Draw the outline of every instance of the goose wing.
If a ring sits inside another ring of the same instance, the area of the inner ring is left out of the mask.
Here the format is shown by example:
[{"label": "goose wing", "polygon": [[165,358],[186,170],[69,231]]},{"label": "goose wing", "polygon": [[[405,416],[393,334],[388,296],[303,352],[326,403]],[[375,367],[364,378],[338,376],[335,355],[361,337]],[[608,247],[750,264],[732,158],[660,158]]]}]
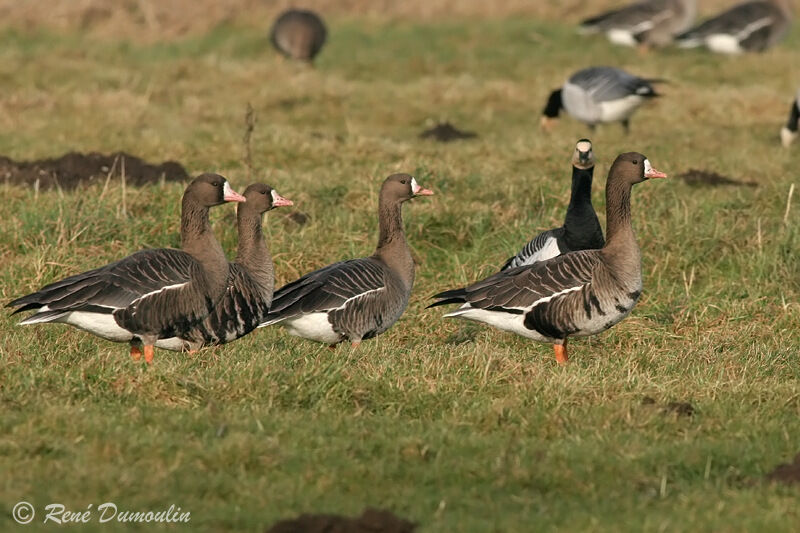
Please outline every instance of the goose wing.
[{"label": "goose wing", "polygon": [[623,29],[629,31],[633,34],[640,34],[651,30],[657,25],[677,15],[678,11],[673,0],[655,0],[638,2],[619,9],[613,10],[585,20],[579,26],[586,31],[593,31],[615,29]]},{"label": "goose wing", "polygon": [[525,265],[529,265],[537,262],[546,260],[559,255],[562,253],[558,244],[558,240],[563,229],[559,228],[542,232],[524,246],[516,255],[509,258],[500,270],[503,271]]},{"label": "goose wing", "polygon": [[734,36],[741,42],[751,39],[759,39],[759,35],[763,34],[766,27],[769,33],[773,25],[780,24],[785,17],[780,10],[767,2],[755,1],[742,3],[702,23],[696,27],[678,36],[677,40],[685,45],[695,44],[712,35],[721,34]]},{"label": "goose wing", "polygon": [[[11,301],[6,306],[17,307],[15,313],[28,310],[36,310],[41,313],[62,314],[67,312],[87,310],[93,312],[110,313],[153,298],[160,294],[179,289],[189,283],[200,270],[199,264],[192,256],[179,250],[157,249],[137,252],[117,262],[52,283],[33,293]],[[33,319],[35,315],[26,320]]]},{"label": "goose wing", "polygon": [[512,314],[523,314],[539,304],[553,300],[562,295],[582,289],[592,283],[594,269],[601,261],[597,250],[570,252],[547,261],[500,272],[465,288],[442,292],[433,297],[441,300],[428,307],[452,303],[465,303],[466,307],[505,312]]},{"label": "goose wing", "polygon": [[274,294],[270,311],[261,326],[272,324],[293,316],[318,312],[325,312],[345,307],[349,301],[361,300],[386,290],[385,267],[375,259],[368,257],[336,263],[305,275],[297,280],[282,287]]},{"label": "goose wing", "polygon": [[624,71],[611,67],[591,67],[578,72],[569,79],[568,83],[578,86],[590,96],[594,102],[604,102],[618,100],[633,95],[647,97],[658,96],[651,84],[652,80],[648,80],[634,76]]}]

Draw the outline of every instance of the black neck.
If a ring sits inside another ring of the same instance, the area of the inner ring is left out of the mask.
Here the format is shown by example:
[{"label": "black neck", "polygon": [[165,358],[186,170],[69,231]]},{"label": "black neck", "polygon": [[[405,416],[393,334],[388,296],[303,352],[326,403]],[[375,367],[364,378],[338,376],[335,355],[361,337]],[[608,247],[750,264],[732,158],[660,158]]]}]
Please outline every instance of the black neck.
[{"label": "black neck", "polygon": [[550,118],[556,118],[558,117],[563,106],[562,103],[562,89],[557,89],[552,92],[549,97],[546,105],[543,111],[543,116]]},{"label": "black neck", "polygon": [[800,98],[792,103],[789,118],[785,128],[794,133],[798,133],[798,127],[800,127]]}]

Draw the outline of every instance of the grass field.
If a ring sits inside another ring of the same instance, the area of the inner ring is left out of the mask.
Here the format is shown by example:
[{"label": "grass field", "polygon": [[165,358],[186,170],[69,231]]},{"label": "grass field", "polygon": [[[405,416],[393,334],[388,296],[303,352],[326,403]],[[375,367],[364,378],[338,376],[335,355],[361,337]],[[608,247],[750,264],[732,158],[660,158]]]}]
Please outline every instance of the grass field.
[{"label": "grass field", "polygon": [[[729,59],[691,51],[667,50],[643,57],[600,40],[578,38],[567,23],[522,18],[384,22],[343,16],[329,21],[333,37],[314,70],[283,62],[270,50],[263,32],[247,26],[223,26],[202,35],[149,44],[89,37],[73,31],[7,29],[0,33],[0,153],[18,160],[57,156],[67,151],[127,151],[150,160],[178,159],[194,174],[217,170],[241,190],[248,184],[241,153],[245,106],[250,101],[258,117],[253,142],[254,179],[274,186],[311,218],[302,227],[275,210],[265,220],[279,284],[332,261],[371,253],[377,237],[375,196],[383,176],[409,170],[437,195],[405,205],[407,236],[419,262],[412,304],[393,330],[355,350],[343,345],[334,352],[269,327],[230,345],[189,356],[159,351],[151,368],[130,361],[126,349],[64,326],[16,328],[17,317],[0,315],[0,530],[12,530],[11,509],[20,499],[33,503],[39,516],[25,531],[52,530],[40,522],[45,504],[58,502],[77,512],[110,500],[125,510],[161,510],[173,504],[191,512],[191,523],[162,529],[201,531],[261,531],[277,519],[311,511],[357,515],[367,506],[386,508],[420,523],[422,532],[547,531],[796,531],[800,520],[797,489],[762,483],[763,475],[800,452],[800,191],[786,212],[788,190],[798,179],[800,147],[784,151],[776,138],[800,76],[798,31],[768,54]],[[551,135],[539,132],[538,118],[546,96],[573,70],[591,64],[610,64],[669,81],[663,98],[636,114],[628,137],[615,125],[595,131],[595,206],[603,213],[605,174],[617,153],[636,149],[673,177],[693,167],[759,183],[757,187],[693,187],[677,179],[643,183],[633,192],[633,218],[643,256],[645,291],[631,317],[600,337],[571,342],[572,364],[557,368],[551,348],[476,325],[444,321],[439,310],[423,310],[432,293],[488,275],[536,232],[561,224],[568,197],[571,150],[587,129],[565,118]],[[0,186],[0,296],[4,302],[55,280],[148,247],[178,246],[180,183],[125,190],[115,181],[67,193]],[[421,130],[442,118],[481,137],[444,146],[416,138]],[[216,233],[231,256],[235,249],[235,217],[231,205],[213,211]],[[689,402],[696,412],[688,417],[664,408],[670,402]],[[85,530],[110,530],[94,521]]]}]

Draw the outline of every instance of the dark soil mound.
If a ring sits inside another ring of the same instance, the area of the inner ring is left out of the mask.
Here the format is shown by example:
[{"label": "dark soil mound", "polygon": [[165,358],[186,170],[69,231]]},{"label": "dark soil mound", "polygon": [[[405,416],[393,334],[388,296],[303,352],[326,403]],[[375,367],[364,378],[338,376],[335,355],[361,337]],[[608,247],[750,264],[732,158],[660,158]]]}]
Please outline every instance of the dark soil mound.
[{"label": "dark soil mound", "polygon": [[784,484],[800,484],[800,453],[796,455],[793,463],[787,464],[780,464],[770,473],[765,476],[767,480]]},{"label": "dark soil mound", "polygon": [[758,187],[757,183],[750,181],[738,181],[712,171],[707,171],[695,169],[690,169],[676,177],[683,180],[688,184],[694,186],[709,186],[713,187],[727,185],[745,186],[752,187]]},{"label": "dark soil mound", "polygon": [[120,178],[123,168],[127,184],[137,186],[157,182],[162,178],[167,181],[182,181],[188,178],[186,170],[179,163],[170,161],[155,165],[147,162],[135,156],[122,152],[106,155],[94,152],[86,154],[71,152],[57,158],[32,161],[15,161],[0,155],[0,179],[13,184],[24,184],[35,186],[37,182],[39,188],[46,189],[58,186],[66,190],[71,190],[82,184],[87,184],[106,180],[110,173],[112,178]]},{"label": "dark soil mound", "polygon": [[454,140],[473,138],[477,137],[476,132],[463,131],[459,130],[448,122],[438,124],[434,127],[424,131],[420,134],[420,138],[432,138],[437,141],[442,142],[450,142]]},{"label": "dark soil mound", "polygon": [[304,514],[297,518],[278,522],[268,529],[266,533],[412,533],[416,529],[416,525],[395,515],[388,511],[367,508],[359,518],[350,518],[337,515],[317,514]]}]

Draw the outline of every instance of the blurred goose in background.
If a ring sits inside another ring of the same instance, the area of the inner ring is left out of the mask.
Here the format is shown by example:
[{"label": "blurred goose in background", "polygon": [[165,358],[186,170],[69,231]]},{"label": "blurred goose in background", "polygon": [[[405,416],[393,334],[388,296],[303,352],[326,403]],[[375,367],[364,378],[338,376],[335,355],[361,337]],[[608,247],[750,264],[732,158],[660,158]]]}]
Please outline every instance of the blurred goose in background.
[{"label": "blurred goose in background", "polygon": [[787,0],[760,0],[741,3],[675,38],[681,48],[691,48],[703,46],[714,52],[726,54],[739,54],[745,52],[761,52],[777,43],[787,32],[791,24],[791,11]]},{"label": "blurred goose in background", "polygon": [[800,127],[800,89],[799,89],[791,106],[787,123],[781,130],[781,142],[784,147],[789,147],[798,135],[798,130]]},{"label": "blurred goose in background", "polygon": [[14,313],[30,310],[37,311],[19,324],[66,323],[113,342],[130,342],[132,359],[137,360],[143,355],[140,346],[144,346],[145,362],[152,362],[155,344],[158,340],[173,337],[179,330],[197,325],[211,312],[224,293],[228,282],[228,262],[221,246],[214,236],[209,220],[209,208],[231,201],[244,202],[245,198],[232,190],[226,179],[218,174],[202,174],[186,188],[182,201],[181,228],[181,249],[156,249],[142,250],[111,264],[52,283],[33,293],[9,302],[8,307],[18,307]]},{"label": "blurred goose in background", "polygon": [[506,270],[543,261],[571,251],[602,248],[604,244],[602,229],[592,204],[591,193],[595,161],[592,144],[589,139],[582,139],[577,142],[572,160],[572,181],[571,196],[563,226],[543,232],[526,244],[518,254],[508,259],[501,270]]},{"label": "blurred goose in background", "polygon": [[617,68],[600,66],[587,68],[574,73],[561,88],[554,90],[550,95],[543,111],[542,126],[546,129],[551,129],[553,120],[557,119],[562,109],[576,119],[587,124],[592,130],[599,123],[620,122],[627,133],[629,130],[629,119],[645,100],[660,96],[651,85],[663,80],[640,78]]},{"label": "blurred goose in background", "polygon": [[281,14],[274,23],[270,35],[270,39],[274,47],[287,58],[308,62],[312,62],[315,56],[319,53],[327,38],[327,30],[321,18],[315,13],[309,10],[295,9],[289,9]]},{"label": "blurred goose in background", "polygon": [[384,181],[379,196],[379,238],[376,251],[372,256],[335,263],[310,273],[280,288],[274,295],[270,311],[261,327],[283,322],[290,334],[333,346],[346,340],[357,346],[363,340],[374,337],[388,330],[400,317],[407,307],[415,275],[414,261],[404,233],[401,208],[403,203],[417,196],[428,196],[434,193],[420,186],[413,177],[407,174],[393,174]]},{"label": "blurred goose in background", "polygon": [[283,206],[292,206],[293,202],[279,195],[276,190],[265,184],[252,184],[244,192],[245,202],[239,205],[237,211],[238,233],[238,250],[236,262],[229,263],[228,284],[224,294],[210,314],[196,327],[178,332],[176,336],[156,341],[155,347],[177,351],[195,351],[204,346],[224,344],[239,339],[254,330],[267,315],[272,299],[274,284],[274,270],[272,258],[262,231],[263,216],[269,210]]},{"label": "blurred goose in background", "polygon": [[638,300],[642,290],[641,256],[631,223],[630,195],[632,186],[649,178],[662,178],[667,176],[654,169],[643,154],[632,152],[619,155],[610,169],[606,187],[607,209],[607,241],[602,249],[571,252],[546,261],[503,271],[464,288],[445,291],[434,296],[440,300],[427,307],[456,303],[463,305],[445,316],[481,322],[540,342],[553,343],[558,364],[565,364],[568,359],[566,344],[568,338],[594,335],[612,327],[628,315]]},{"label": "blurred goose in background", "polygon": [[663,46],[671,43],[675,36],[689,29],[696,19],[697,0],[649,0],[639,2],[584,20],[580,26],[582,33],[604,33],[612,43],[629,46]]}]

